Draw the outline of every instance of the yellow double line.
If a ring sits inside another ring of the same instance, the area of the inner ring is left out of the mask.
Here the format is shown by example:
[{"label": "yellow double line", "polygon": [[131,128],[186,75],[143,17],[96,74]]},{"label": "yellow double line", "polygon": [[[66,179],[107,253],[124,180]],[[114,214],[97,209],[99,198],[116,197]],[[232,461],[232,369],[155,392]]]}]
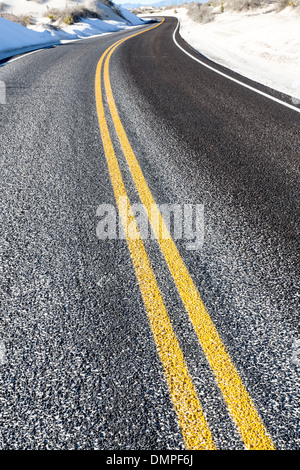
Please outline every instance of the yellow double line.
[{"label": "yellow double line", "polygon": [[[138,235],[135,239],[127,235],[127,242],[160,359],[162,363],[172,399],[182,433],[186,448],[192,450],[215,449],[215,444],[177,339],[174,332],[143,242],[138,230],[109,132],[103,104],[103,97],[105,93],[114,126],[122,149],[143,205],[147,211],[152,228],[164,257],[195,331],[221,391],[230,414],[247,449],[267,450],[275,448],[248,393],[245,388],[207,311],[171,236],[162,238],[160,228],[164,234],[168,232],[157,206],[149,189],[120,119],[113,96],[109,75],[109,64],[111,56],[118,46],[129,39],[157,27],[162,23],[148,29],[134,34],[118,41],[104,52],[97,66],[95,81],[96,102],[101,136],[114,192],[124,229],[129,223]],[[128,217],[118,203],[125,198],[127,202]],[[155,206],[159,223],[154,223],[150,215]],[[102,70],[103,72],[104,94],[102,87]]]}]

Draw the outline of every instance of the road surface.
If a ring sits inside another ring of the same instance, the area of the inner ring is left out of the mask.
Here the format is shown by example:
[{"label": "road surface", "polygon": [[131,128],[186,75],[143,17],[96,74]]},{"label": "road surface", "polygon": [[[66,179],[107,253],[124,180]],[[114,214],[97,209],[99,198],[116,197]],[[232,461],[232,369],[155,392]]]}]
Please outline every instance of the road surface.
[{"label": "road surface", "polygon": [[[7,63],[0,68],[0,78],[6,85],[6,105],[0,105],[1,206],[1,306],[0,337],[1,449],[50,449],[153,450],[274,448],[297,449],[300,443],[299,330],[299,112],[239,84],[200,64],[182,51],[176,42],[188,53],[216,69],[288,104],[288,98],[225,70],[193,51],[176,32],[176,19],[168,18],[163,22],[43,50]],[[97,228],[105,207],[120,209],[118,196],[133,204],[204,207],[204,242],[196,249],[188,249],[189,239],[184,235],[166,240],[156,235],[134,239],[124,235],[101,239]]]}]

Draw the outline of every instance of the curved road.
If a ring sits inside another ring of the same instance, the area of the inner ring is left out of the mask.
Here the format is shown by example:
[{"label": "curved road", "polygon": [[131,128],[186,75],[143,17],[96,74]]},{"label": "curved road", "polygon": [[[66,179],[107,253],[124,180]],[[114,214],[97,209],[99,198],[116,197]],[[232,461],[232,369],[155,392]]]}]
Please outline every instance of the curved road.
[{"label": "curved road", "polygon": [[[191,59],[172,40],[177,20],[169,18],[162,23],[102,37],[83,40],[29,54],[0,68],[0,79],[6,83],[6,105],[0,105],[1,205],[1,306],[0,337],[1,449],[57,449],[146,450],[207,448],[226,449],[260,448],[299,449],[300,404],[299,313],[299,112],[241,86]],[[97,229],[104,203],[116,209],[116,196],[126,192],[131,204],[154,200],[156,204],[204,205],[204,243],[195,250],[188,250],[186,236],[166,242],[151,237],[135,242],[118,237],[102,240]],[[288,103],[289,98],[239,77],[204,58],[187,46],[176,32],[176,40],[188,53],[230,76]],[[119,44],[109,59],[103,53],[120,39],[151,28]]]}]

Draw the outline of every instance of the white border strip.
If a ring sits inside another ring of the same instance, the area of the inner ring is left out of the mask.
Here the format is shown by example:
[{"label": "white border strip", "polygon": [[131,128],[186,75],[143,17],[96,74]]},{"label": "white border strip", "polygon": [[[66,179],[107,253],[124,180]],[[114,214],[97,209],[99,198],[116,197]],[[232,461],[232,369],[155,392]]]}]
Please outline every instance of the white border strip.
[{"label": "white border strip", "polygon": [[230,80],[248,89],[257,93],[286,107],[300,113],[300,109],[292,105],[274,97],[257,89],[246,84],[212,67],[198,59],[188,52],[182,47],[178,43],[175,37],[176,33],[179,28],[179,19],[173,34],[173,40],[177,47],[183,51],[187,55],[191,58],[205,67]]}]

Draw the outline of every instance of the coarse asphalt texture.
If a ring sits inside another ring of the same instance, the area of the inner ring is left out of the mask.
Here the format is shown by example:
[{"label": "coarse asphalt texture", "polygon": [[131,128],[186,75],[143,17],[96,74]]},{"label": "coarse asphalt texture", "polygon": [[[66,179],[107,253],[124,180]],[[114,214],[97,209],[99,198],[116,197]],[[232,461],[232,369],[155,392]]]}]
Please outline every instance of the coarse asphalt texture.
[{"label": "coarse asphalt texture", "polygon": [[[125,240],[99,240],[96,235],[97,209],[100,204],[116,204],[100,134],[95,99],[95,75],[98,62],[104,51],[116,41],[133,33],[126,31],[46,49],[0,67],[0,79],[6,84],[6,104],[0,105],[1,207],[1,299],[0,342],[1,449],[112,449],[135,450],[185,449],[184,443]],[[110,61],[110,77],[114,96],[121,120],[155,201],[159,204],[204,204],[205,237],[202,249],[194,251],[186,250],[186,240],[176,240],[177,247],[236,368],[274,444],[277,449],[300,449],[299,318],[299,113],[248,90],[202,66],[183,53],[172,40],[177,21],[169,17],[162,25],[126,41],[117,48]],[[182,305],[181,300],[156,242],[148,239],[145,244],[174,329],[218,449],[244,449],[243,444]],[[130,199],[138,204],[139,198],[108,113],[107,117]],[[188,46],[177,33],[177,41],[194,56],[211,63]],[[256,84],[252,85],[284,100],[289,98]]]}]

